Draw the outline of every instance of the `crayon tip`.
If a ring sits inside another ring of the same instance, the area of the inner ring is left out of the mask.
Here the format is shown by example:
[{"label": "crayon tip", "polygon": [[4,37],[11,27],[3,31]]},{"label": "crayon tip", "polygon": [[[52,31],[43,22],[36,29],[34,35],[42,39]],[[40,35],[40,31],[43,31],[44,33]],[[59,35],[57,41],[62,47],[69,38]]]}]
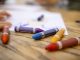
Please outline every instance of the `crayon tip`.
[{"label": "crayon tip", "polygon": [[39,28],[34,29],[36,30],[36,33],[38,33],[43,31],[45,31]]},{"label": "crayon tip", "polygon": [[36,40],[38,40],[42,38],[42,34],[40,33],[35,33],[37,34],[33,34],[32,38]]},{"label": "crayon tip", "polygon": [[56,43],[52,43],[48,45],[45,47],[46,50],[51,52],[54,51],[58,50],[58,45]]},{"label": "crayon tip", "polygon": [[44,18],[44,15],[41,15],[40,18],[39,16],[37,20],[40,21]]}]

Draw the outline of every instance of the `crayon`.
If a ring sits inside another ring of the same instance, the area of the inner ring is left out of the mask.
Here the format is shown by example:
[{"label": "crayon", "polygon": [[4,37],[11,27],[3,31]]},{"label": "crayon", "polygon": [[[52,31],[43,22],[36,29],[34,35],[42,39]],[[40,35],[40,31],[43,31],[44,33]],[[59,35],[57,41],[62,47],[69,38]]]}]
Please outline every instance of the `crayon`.
[{"label": "crayon", "polygon": [[40,21],[44,18],[44,15],[41,15],[40,18],[39,16],[37,20]]},{"label": "crayon", "polygon": [[64,33],[65,29],[63,28],[59,30],[51,39],[51,43],[57,42],[57,41],[61,40],[61,39],[64,35]]},{"label": "crayon", "polygon": [[79,20],[74,21],[80,26],[80,20]]},{"label": "crayon", "polygon": [[39,33],[33,34],[32,38],[36,40],[38,40],[52,35],[56,34],[57,31],[58,33],[58,28],[55,28],[45,31]]},{"label": "crayon", "polygon": [[74,22],[79,23],[80,23],[80,20],[77,20]]},{"label": "crayon", "polygon": [[4,25],[3,30],[1,37],[1,40],[3,44],[7,44],[9,40],[9,34],[10,36],[9,31],[9,26],[5,26]]},{"label": "crayon", "polygon": [[15,28],[15,32],[18,32],[27,33],[25,32],[30,33],[36,33],[44,31],[43,30],[39,28],[34,28],[30,27],[18,26],[20,27],[16,26]]},{"label": "crayon", "polygon": [[66,40],[62,40],[55,43],[51,43],[45,47],[46,50],[51,51],[55,51],[66,48],[72,47],[80,44],[80,37],[76,37],[74,38],[70,38]]}]

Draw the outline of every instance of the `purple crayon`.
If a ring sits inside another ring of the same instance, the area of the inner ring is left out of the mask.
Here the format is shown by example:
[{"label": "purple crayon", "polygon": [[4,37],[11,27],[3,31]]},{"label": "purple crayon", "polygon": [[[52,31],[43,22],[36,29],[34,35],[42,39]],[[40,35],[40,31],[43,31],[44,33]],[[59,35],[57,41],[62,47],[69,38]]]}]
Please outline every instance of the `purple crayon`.
[{"label": "purple crayon", "polygon": [[36,33],[44,31],[43,30],[39,28],[26,27],[22,26],[17,27],[16,25],[15,30],[15,32],[19,32],[26,33]]}]

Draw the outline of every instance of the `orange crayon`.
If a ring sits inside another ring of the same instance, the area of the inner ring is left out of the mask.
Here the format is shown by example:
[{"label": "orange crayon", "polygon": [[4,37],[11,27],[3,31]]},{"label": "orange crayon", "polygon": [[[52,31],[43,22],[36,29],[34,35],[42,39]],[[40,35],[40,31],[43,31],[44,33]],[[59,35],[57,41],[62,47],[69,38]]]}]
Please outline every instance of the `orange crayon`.
[{"label": "orange crayon", "polygon": [[7,44],[9,40],[9,26],[4,26],[3,28],[3,32],[1,36],[1,39],[3,44]]}]

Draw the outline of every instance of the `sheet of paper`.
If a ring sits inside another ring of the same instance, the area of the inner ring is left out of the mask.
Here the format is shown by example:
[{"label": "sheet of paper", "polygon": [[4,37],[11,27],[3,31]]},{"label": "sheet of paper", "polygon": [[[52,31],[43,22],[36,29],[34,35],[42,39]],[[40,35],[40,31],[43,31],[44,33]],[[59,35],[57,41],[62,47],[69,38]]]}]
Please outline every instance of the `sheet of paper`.
[{"label": "sheet of paper", "polygon": [[[28,6],[26,11],[26,8],[24,12],[24,10],[18,11],[12,10],[8,10],[12,15],[11,19],[10,17],[10,22],[12,23],[12,27],[9,29],[12,31],[14,31],[15,26],[17,26],[22,25],[26,27],[30,27],[37,28],[35,27],[40,28],[46,31],[47,30],[54,28],[60,28],[58,29],[64,28],[65,30],[65,35],[68,35],[67,29],[66,28],[61,14],[57,12],[58,13],[52,12],[54,13],[46,11],[45,10],[39,11],[40,10],[36,11],[32,11],[28,9]],[[37,18],[42,15],[43,15],[44,15],[44,17],[42,21],[38,21]],[[30,7],[29,6],[29,8],[30,8]],[[33,9],[32,8],[32,10],[33,10]]]}]

